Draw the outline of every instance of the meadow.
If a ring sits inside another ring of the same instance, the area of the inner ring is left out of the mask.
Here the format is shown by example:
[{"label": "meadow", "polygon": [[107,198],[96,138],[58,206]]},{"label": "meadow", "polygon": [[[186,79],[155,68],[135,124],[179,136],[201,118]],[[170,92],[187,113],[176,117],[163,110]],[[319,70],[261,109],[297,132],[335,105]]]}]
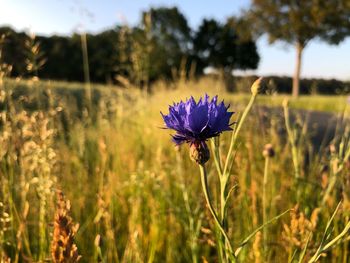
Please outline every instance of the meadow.
[{"label": "meadow", "polygon": [[[210,78],[190,81],[180,80],[174,84],[157,83],[152,88],[153,93],[149,94],[133,87],[123,88],[91,84],[91,88],[78,83],[4,79],[0,86],[0,110],[0,254],[1,262],[75,262],[79,254],[81,262],[217,262],[230,260],[220,255],[223,246],[219,231],[207,207],[202,191],[198,166],[189,159],[189,146],[175,147],[170,136],[173,132],[165,128],[160,112],[167,113],[169,104],[194,96],[197,100],[206,93],[230,104],[230,109],[235,113],[230,121],[238,123],[251,96],[249,82],[245,94],[227,93],[221,80]],[[302,96],[287,103],[283,94],[259,94],[238,135],[229,184],[234,187],[228,192],[226,223],[227,234],[233,246],[240,249],[236,262],[350,262],[350,220],[350,149],[347,100],[345,96]],[[214,209],[220,209],[220,183],[217,174],[217,165],[225,161],[233,132],[226,132],[209,142],[213,156],[206,165]],[[311,137],[317,127],[309,127],[304,117],[298,115],[300,109],[324,111],[339,116],[330,139],[315,142]],[[69,252],[68,259],[57,258],[63,248]],[[270,143],[273,154],[263,152]],[[213,146],[221,153],[216,156]]]}]

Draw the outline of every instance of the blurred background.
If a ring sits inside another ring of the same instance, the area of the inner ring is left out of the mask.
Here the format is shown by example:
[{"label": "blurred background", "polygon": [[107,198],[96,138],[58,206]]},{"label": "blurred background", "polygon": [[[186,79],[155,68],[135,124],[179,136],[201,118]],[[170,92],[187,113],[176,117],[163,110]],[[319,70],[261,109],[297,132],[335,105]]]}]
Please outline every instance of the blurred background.
[{"label": "blurred background", "polygon": [[[172,131],[165,128],[162,114],[168,114],[170,104],[193,97],[197,100],[205,95],[216,96],[234,113],[230,121],[233,130],[207,141],[212,156],[206,164],[210,193],[216,210],[240,262],[350,263],[350,97],[350,0],[204,0],[178,1],[144,0],[0,0],[0,263],[21,262],[107,262],[136,263],[229,262],[223,240],[206,205],[201,189],[199,169],[189,158],[189,144],[176,147],[171,139]],[[261,86],[251,92],[251,85],[259,76],[265,76]]]},{"label": "blurred background", "polygon": [[[247,0],[231,1],[220,0],[214,3],[207,1],[118,1],[38,0],[29,2],[2,0],[2,7],[0,11],[0,33],[7,38],[2,44],[2,61],[12,66],[11,77],[28,76],[35,71],[39,78],[70,81],[89,81],[122,85],[124,80],[142,86],[148,86],[158,80],[172,81],[183,74],[188,78],[199,78],[204,75],[223,75],[227,81],[227,89],[238,90],[234,79],[253,75],[271,76],[278,92],[291,92],[294,85],[294,94],[316,92],[331,94],[348,91],[349,83],[348,61],[350,57],[349,22],[348,1],[333,1],[327,4],[320,1],[310,1],[306,3],[298,1],[280,2],[251,1]],[[36,43],[40,44],[40,51],[37,55],[38,68],[29,72],[26,61],[30,47],[25,42],[36,34]],[[295,80],[293,85],[291,79],[294,75]]]}]

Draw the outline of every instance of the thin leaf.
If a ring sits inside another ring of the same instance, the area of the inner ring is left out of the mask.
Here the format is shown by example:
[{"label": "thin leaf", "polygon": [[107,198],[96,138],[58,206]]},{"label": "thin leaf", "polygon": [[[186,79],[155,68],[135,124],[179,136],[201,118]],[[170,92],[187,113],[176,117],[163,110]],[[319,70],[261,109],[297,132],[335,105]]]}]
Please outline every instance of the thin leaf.
[{"label": "thin leaf", "polygon": [[325,242],[329,239],[331,230],[329,230],[334,219],[334,218],[338,211],[340,207],[341,203],[341,201],[340,201],[337,206],[330,219],[328,220],[325,231],[324,231],[322,239],[320,244],[317,250],[313,256],[309,261],[309,263],[316,262],[324,251],[326,246],[328,250],[331,246],[332,246],[344,235],[345,235],[348,230],[347,227],[350,227],[350,224],[346,226],[342,233],[336,237],[336,238],[331,241],[325,246]]},{"label": "thin leaf", "polygon": [[225,202],[225,206],[232,193],[238,186],[238,184],[237,184],[233,186],[232,186],[229,191],[226,197]]},{"label": "thin leaf", "polygon": [[302,253],[300,255],[298,263],[302,263],[303,260],[306,254],[306,252],[310,239],[311,241],[312,233],[310,233],[308,237],[307,241],[304,248],[303,249]]},{"label": "thin leaf", "polygon": [[339,241],[347,234],[350,229],[350,223],[349,221],[343,230],[339,235],[329,242],[323,247],[322,252],[324,252],[336,245],[338,241]]},{"label": "thin leaf", "polygon": [[292,210],[290,209],[289,209],[284,212],[276,216],[268,221],[267,222],[256,229],[246,238],[241,242],[240,246],[236,249],[235,254],[236,258],[237,257],[243,247],[249,242],[251,238],[253,238],[256,234],[258,232],[265,227],[278,219],[290,211]]},{"label": "thin leaf", "polygon": [[293,262],[298,250],[299,249],[295,249],[292,256],[291,260],[288,262],[291,263]]},{"label": "thin leaf", "polygon": [[324,244],[324,242],[328,239],[330,235],[329,230],[331,226],[331,224],[340,207],[341,203],[341,201],[340,201],[337,206],[330,219],[328,220],[325,231],[322,238],[321,243],[316,253],[321,249]]}]

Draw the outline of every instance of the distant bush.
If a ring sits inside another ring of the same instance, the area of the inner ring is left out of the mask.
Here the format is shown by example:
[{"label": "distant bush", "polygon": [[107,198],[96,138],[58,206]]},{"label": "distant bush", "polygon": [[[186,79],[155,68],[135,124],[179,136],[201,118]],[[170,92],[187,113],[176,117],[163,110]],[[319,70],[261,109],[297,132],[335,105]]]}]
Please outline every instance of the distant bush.
[{"label": "distant bush", "polygon": [[[334,79],[320,79],[312,78],[310,79],[301,79],[300,88],[300,94],[315,94],[342,95],[346,94],[350,92],[350,81],[342,81]],[[266,76],[267,82],[266,92],[271,93],[291,93],[292,89],[292,77]],[[247,88],[258,76],[240,76],[234,78],[232,87],[228,90],[238,92],[250,92]]]}]

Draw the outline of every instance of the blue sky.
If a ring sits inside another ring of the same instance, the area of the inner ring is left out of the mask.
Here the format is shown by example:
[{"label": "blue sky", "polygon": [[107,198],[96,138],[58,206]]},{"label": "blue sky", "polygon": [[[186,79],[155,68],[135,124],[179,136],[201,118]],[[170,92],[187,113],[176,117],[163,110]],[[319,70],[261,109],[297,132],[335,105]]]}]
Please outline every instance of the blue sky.
[{"label": "blue sky", "polygon": [[[141,11],[146,10],[151,6],[178,6],[187,18],[191,27],[195,29],[200,23],[203,18],[214,18],[223,22],[226,17],[239,14],[241,9],[249,6],[249,0],[167,0],[93,0],[0,0],[0,26],[9,25],[18,30],[25,30],[40,34],[69,34],[83,29],[92,32],[96,32],[112,27],[117,24],[124,23],[135,25],[139,20]],[[302,77],[309,77],[337,78],[350,81],[350,37],[338,46],[331,46],[316,40],[311,43],[304,52],[302,68]],[[274,74],[279,75],[292,75],[294,71],[295,59],[295,52],[293,48],[283,43],[278,43],[270,46],[264,36],[257,43],[261,59],[258,70],[249,73],[264,75]]]}]

